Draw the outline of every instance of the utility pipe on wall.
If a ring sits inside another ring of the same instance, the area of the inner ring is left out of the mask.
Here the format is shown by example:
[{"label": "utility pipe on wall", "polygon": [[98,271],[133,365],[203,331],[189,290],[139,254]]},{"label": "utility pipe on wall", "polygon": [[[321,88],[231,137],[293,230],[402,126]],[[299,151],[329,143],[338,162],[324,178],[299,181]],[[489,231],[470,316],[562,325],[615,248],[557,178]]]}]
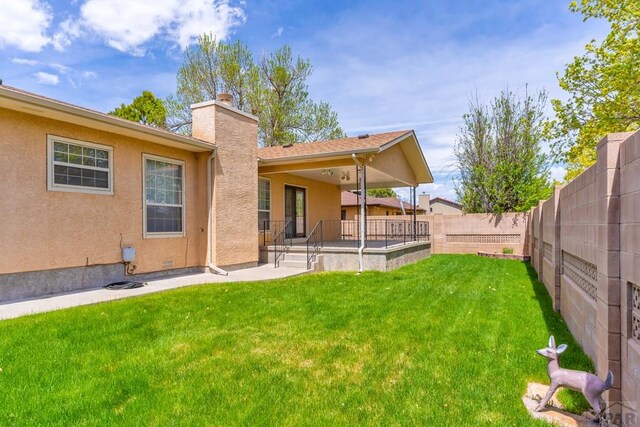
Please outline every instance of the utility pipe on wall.
[{"label": "utility pipe on wall", "polygon": [[228,272],[213,264],[212,247],[212,226],[213,228],[212,219],[212,192],[213,188],[212,175],[212,160],[216,158],[217,150],[213,150],[211,155],[207,159],[207,183],[208,217],[207,254],[207,266],[216,273],[224,275],[228,275]]},{"label": "utility pipe on wall", "polygon": [[363,254],[366,244],[366,166],[358,160],[355,153],[352,153],[352,158],[357,167],[360,167],[361,171],[360,176],[360,245],[358,249],[358,264],[359,262],[358,274],[362,273],[363,269]]}]

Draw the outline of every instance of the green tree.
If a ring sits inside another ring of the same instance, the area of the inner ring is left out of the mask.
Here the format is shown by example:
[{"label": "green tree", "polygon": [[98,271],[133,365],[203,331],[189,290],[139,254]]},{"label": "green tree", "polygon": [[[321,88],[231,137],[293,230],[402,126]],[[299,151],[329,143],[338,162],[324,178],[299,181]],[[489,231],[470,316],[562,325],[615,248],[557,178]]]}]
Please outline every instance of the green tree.
[{"label": "green tree", "polygon": [[396,192],[391,188],[373,188],[375,189],[371,189],[367,190],[367,195],[373,197],[383,197],[381,198],[390,197],[397,198],[398,196]]},{"label": "green tree", "polygon": [[255,83],[249,79],[256,78],[256,73],[252,72],[255,67],[252,55],[248,48],[239,41],[229,44],[218,42],[212,34],[204,34],[198,38],[197,45],[188,47],[184,54],[184,60],[177,73],[177,87],[176,94],[168,97],[165,102],[168,109],[168,127],[175,131],[187,134],[191,134],[191,111],[190,106],[195,103],[216,99],[218,93],[230,93],[233,97],[233,106],[243,111],[252,113],[251,107],[248,101],[248,93],[255,87]]},{"label": "green tree", "polygon": [[283,46],[271,54],[263,57],[260,61],[256,71],[258,84],[255,90],[250,94],[251,103],[259,118],[260,122],[259,129],[261,142],[265,146],[270,146],[343,137],[344,133],[338,123],[337,114],[333,112],[327,103],[316,103],[310,99],[306,81],[312,71],[312,67],[309,61],[300,57],[294,58],[290,47]]},{"label": "green tree", "polygon": [[607,133],[636,130],[640,123],[640,32],[640,3],[636,0],[581,0],[570,4],[570,10],[583,14],[585,20],[595,18],[605,18],[611,25],[611,31],[599,45],[595,40],[586,45],[584,55],[577,57],[565,67],[564,73],[559,79],[560,87],[569,93],[569,99],[565,102],[555,99],[551,101],[557,117],[548,124],[549,134],[556,139],[553,151],[562,155],[567,163],[569,171],[566,178],[571,179],[595,162],[595,151],[597,144]]},{"label": "green tree", "polygon": [[299,57],[294,59],[290,47],[285,46],[264,57],[256,64],[250,51],[239,41],[233,44],[220,43],[211,35],[203,35],[198,39],[198,44],[186,50],[183,63],[178,71],[176,95],[167,98],[166,102],[169,112],[169,129],[189,134],[191,130],[190,104],[215,99],[218,93],[227,92],[233,96],[234,107],[257,116],[259,120],[259,138],[262,145],[269,146],[342,137],[344,133],[338,123],[337,115],[326,102],[315,102],[310,98],[306,81],[312,71],[310,62]]},{"label": "green tree", "polygon": [[148,125],[162,128],[166,128],[166,121],[167,111],[162,100],[155,97],[153,93],[149,91],[143,91],[141,95],[135,98],[132,103],[127,105],[123,104],[107,114]]},{"label": "green tree", "polygon": [[547,158],[541,150],[544,132],[544,109],[546,102],[546,92],[542,91],[533,96],[526,93],[523,99],[519,99],[512,91],[504,90],[488,106],[481,104],[477,97],[469,102],[469,112],[463,116],[464,124],[460,129],[454,149],[457,165],[460,175],[456,183],[456,192],[465,212],[472,213],[486,212],[494,213],[527,211],[540,200],[549,197],[551,190]]}]

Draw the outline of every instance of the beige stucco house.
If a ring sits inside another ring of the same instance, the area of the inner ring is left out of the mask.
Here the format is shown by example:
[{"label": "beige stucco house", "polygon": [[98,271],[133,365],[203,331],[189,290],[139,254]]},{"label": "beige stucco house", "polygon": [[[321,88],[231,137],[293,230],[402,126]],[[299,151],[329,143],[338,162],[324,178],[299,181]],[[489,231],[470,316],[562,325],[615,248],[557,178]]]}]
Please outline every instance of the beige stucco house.
[{"label": "beige stucco house", "polygon": [[452,201],[442,197],[436,197],[432,199],[429,194],[423,193],[418,196],[419,206],[424,210],[426,214],[436,214],[457,215],[463,213],[462,205],[458,202]]},{"label": "beige stucco house", "polygon": [[[412,204],[393,197],[377,197],[367,196],[365,201],[366,203],[368,216],[385,216],[412,215],[414,211],[414,207]],[[351,220],[357,218],[360,213],[360,197],[356,193],[344,190],[341,194],[341,218],[344,220]],[[425,210],[416,206],[415,208],[416,214],[420,215],[425,214]]]},{"label": "beige stucco house", "polygon": [[429,213],[436,214],[449,214],[447,215],[462,214],[463,212],[462,205],[459,203],[441,197],[437,197],[430,200],[430,204]]},{"label": "beige stucco house", "polygon": [[143,125],[6,86],[0,86],[0,184],[0,213],[4,220],[0,232],[0,301],[97,286],[131,277],[146,278],[166,274],[182,274],[206,270],[221,271],[255,266],[276,221],[290,220],[289,238],[306,238],[320,220],[340,220],[340,190],[355,188],[356,164],[365,165],[367,184],[385,186],[414,186],[432,179],[413,131],[290,146],[257,149],[257,119],[218,100],[192,105],[192,138]]}]

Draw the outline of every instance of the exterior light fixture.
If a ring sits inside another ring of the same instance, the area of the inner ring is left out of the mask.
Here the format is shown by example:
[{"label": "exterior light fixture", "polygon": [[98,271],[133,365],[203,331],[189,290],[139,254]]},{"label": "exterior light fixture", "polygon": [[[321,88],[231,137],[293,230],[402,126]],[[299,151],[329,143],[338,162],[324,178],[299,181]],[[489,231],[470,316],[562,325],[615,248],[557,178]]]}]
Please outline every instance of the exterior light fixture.
[{"label": "exterior light fixture", "polygon": [[324,175],[332,176],[334,173],[334,171],[330,169],[326,169],[322,170],[321,174]]}]

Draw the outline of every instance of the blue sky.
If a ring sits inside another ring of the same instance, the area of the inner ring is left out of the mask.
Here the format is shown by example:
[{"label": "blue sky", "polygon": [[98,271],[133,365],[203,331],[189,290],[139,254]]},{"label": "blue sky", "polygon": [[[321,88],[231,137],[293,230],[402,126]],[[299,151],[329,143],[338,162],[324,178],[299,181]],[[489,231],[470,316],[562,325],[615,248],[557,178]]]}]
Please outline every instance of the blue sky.
[{"label": "blue sky", "polygon": [[[526,83],[533,90],[545,88],[552,98],[565,98],[557,83],[556,75],[592,38],[601,39],[607,33],[607,24],[596,21],[583,22],[581,16],[568,12],[568,0],[456,0],[381,0],[377,1],[255,0],[236,1],[210,0],[10,0],[0,10],[0,77],[6,84],[105,112],[149,89],[162,98],[175,90],[175,73],[181,62],[183,51],[201,32],[212,31],[221,39],[245,41],[257,57],[284,44],[291,45],[295,53],[309,59],[315,68],[308,85],[314,99],[328,101],[338,113],[342,127],[350,135],[414,128],[436,181],[418,190],[453,199],[454,158],[452,148],[470,97],[475,92],[486,102],[506,87],[522,92]],[[563,175],[562,165],[551,170],[556,178]]]}]

